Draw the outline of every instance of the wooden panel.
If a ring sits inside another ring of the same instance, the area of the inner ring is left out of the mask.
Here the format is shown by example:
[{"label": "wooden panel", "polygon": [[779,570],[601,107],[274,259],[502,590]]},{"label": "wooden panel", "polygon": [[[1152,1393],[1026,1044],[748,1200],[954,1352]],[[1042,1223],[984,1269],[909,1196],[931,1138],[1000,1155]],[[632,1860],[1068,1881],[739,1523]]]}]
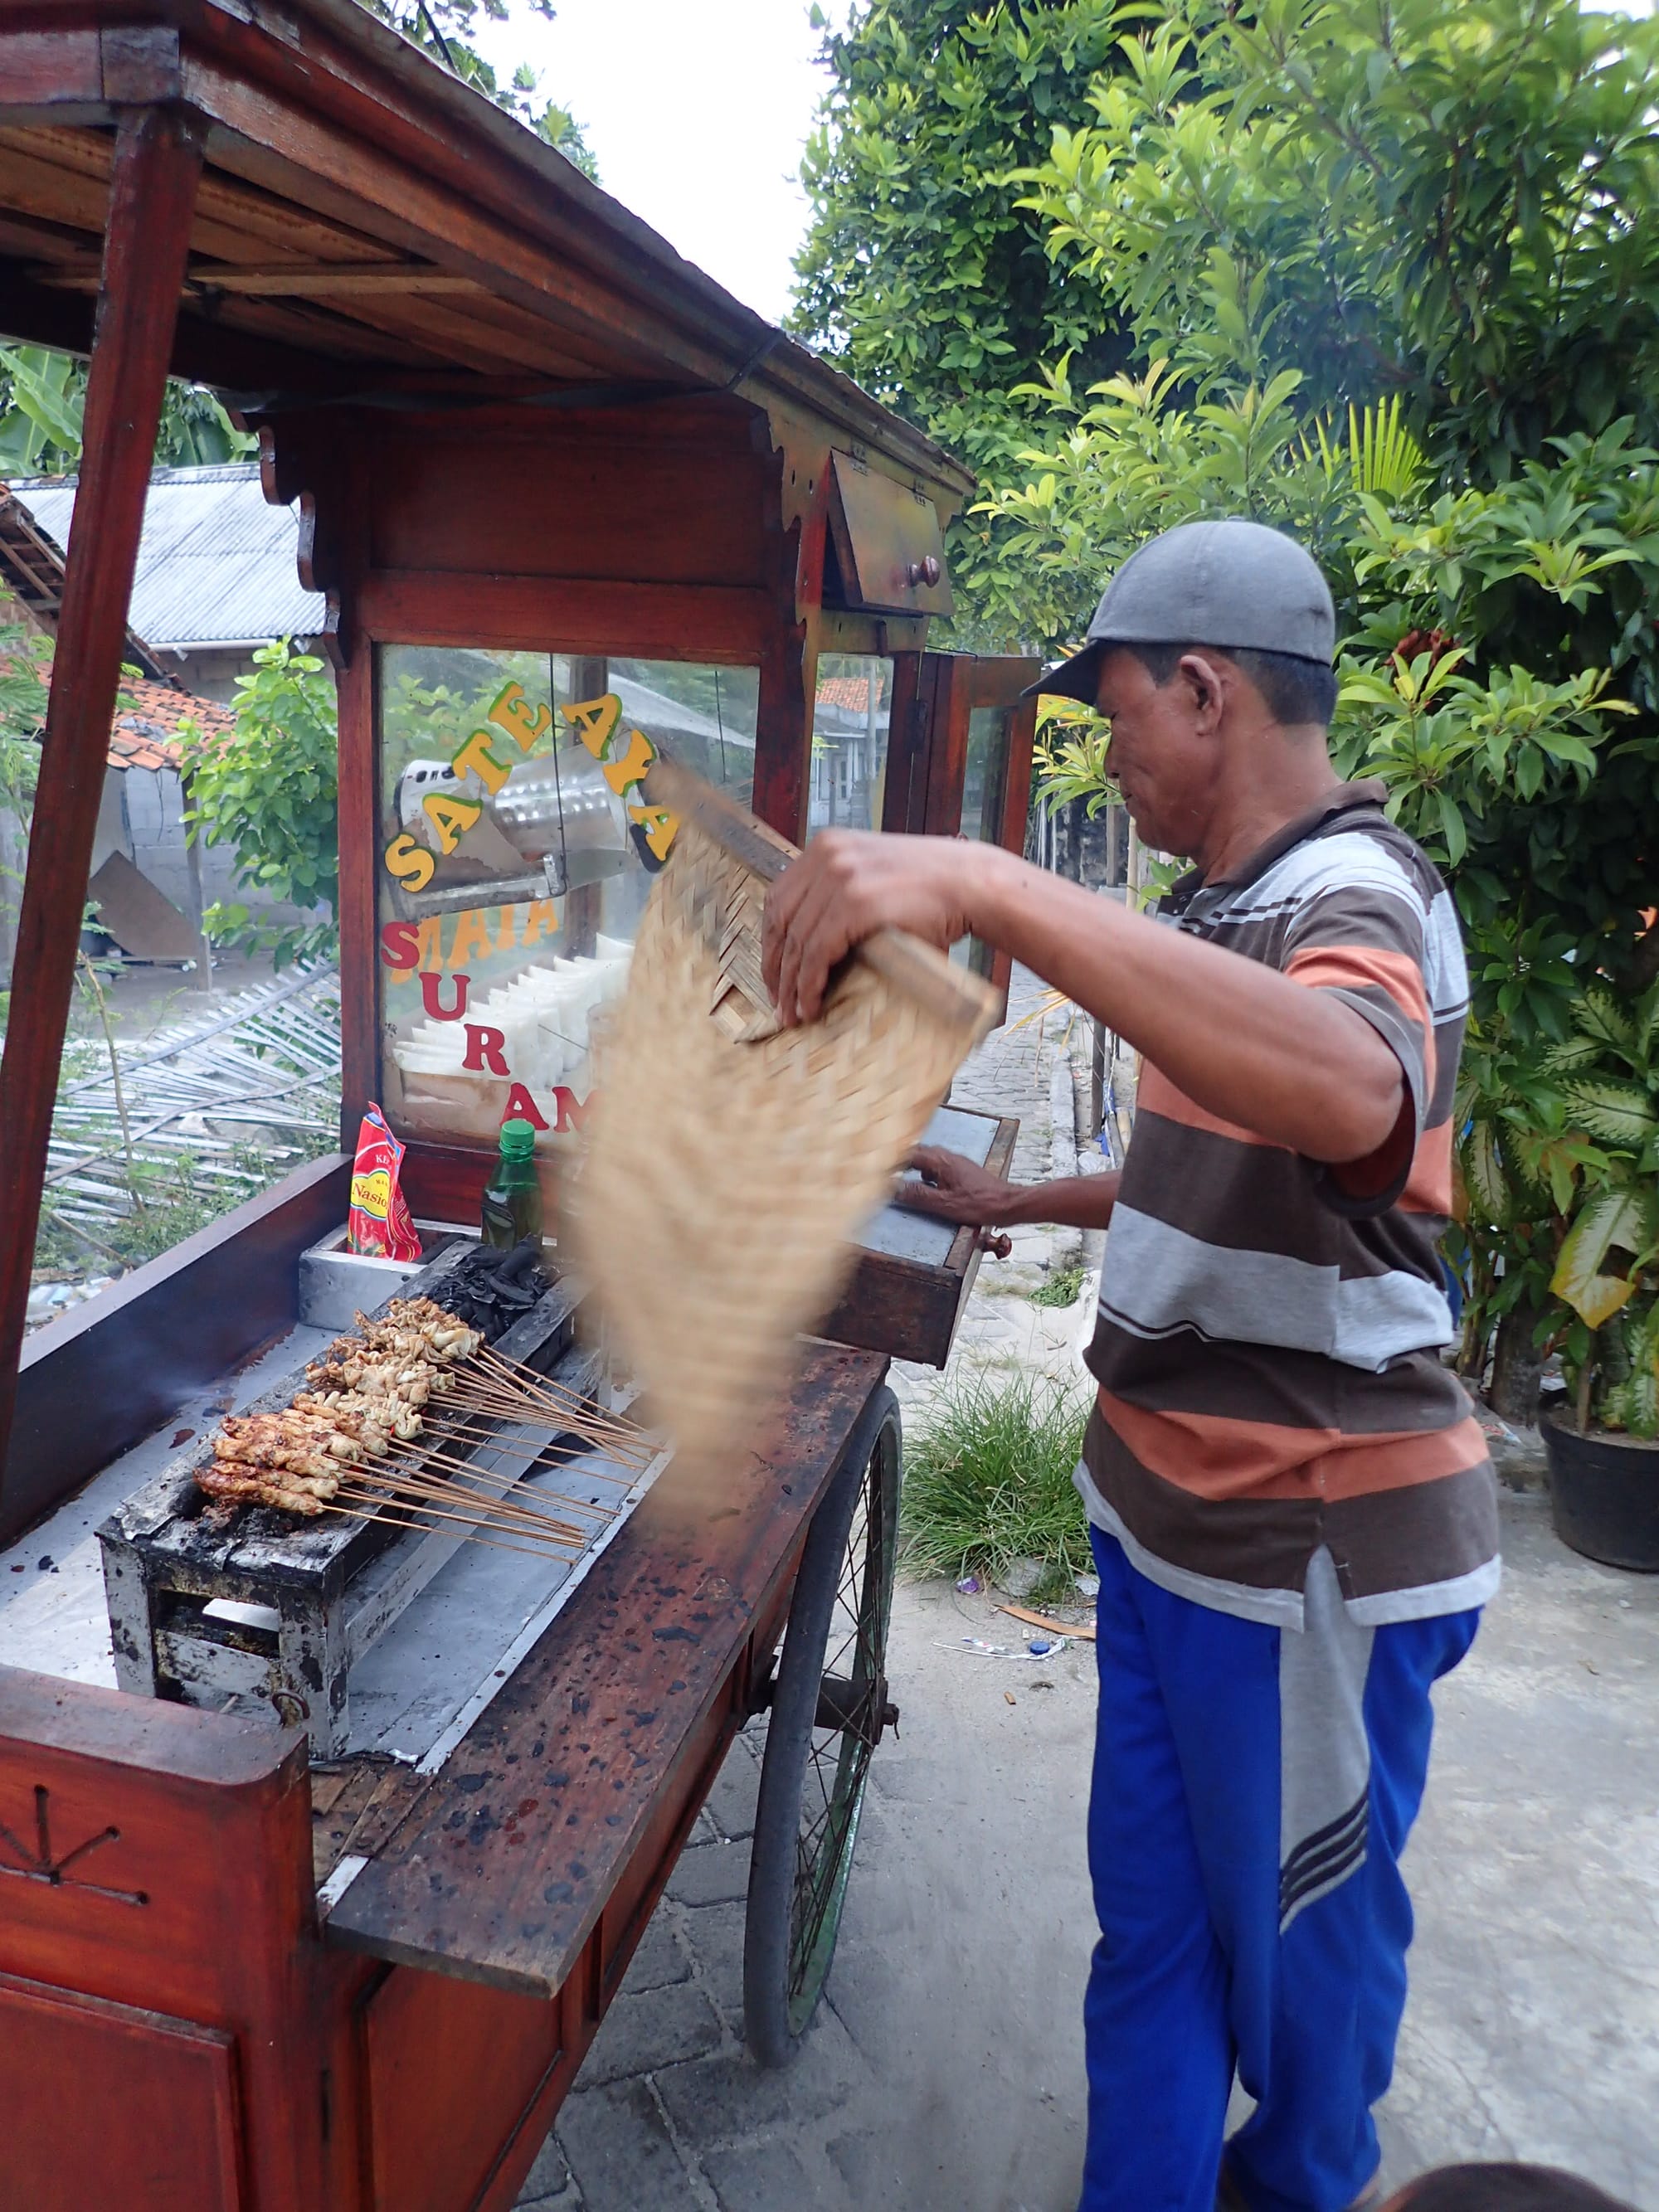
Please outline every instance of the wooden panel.
[{"label": "wooden panel", "polygon": [[945,568],[943,540],[939,513],[929,498],[839,450],[832,455],[833,494],[830,511],[830,525],[847,605],[878,611],[946,616],[953,611],[953,599]]},{"label": "wooden panel", "polygon": [[34,32],[11,33],[0,37],[0,88],[4,100],[0,113],[32,106],[76,103],[93,107],[101,103],[104,96],[98,33],[87,30],[57,33]]},{"label": "wooden panel", "polygon": [[395,1837],[346,1889],[328,1923],[331,1940],[394,1959],[550,1995],[564,1982],[664,1797],[696,1753],[698,1731],[744,1659],[755,1617],[766,1613],[860,1415],[886,1371],[884,1358],[812,1346],[761,1450],[733,1467],[721,1515],[674,1510],[673,1469],[597,1562],[573,1600],[459,1746]]},{"label": "wooden panel", "polygon": [[232,1368],[295,1318],[298,1255],[344,1219],[350,1162],[335,1154],[305,1167],[152,1262],[136,1270],[105,1295],[33,1334],[25,1341],[0,1518],[0,1541],[9,1541],[75,1490],[118,1453],[156,1428],[189,1393]]},{"label": "wooden panel", "polygon": [[358,605],[362,627],[375,639],[390,642],[698,660],[753,666],[762,657],[774,613],[761,591],[715,586],[603,582],[485,573],[473,577],[377,569],[365,580]]},{"label": "wooden panel", "polygon": [[637,584],[763,586],[763,479],[757,462],[726,447],[658,442],[636,435],[626,441],[591,437],[541,443],[431,437],[400,467],[394,452],[381,454],[374,530],[373,565],[377,568],[583,578]]},{"label": "wooden panel", "polygon": [[[161,2013],[236,2037],[250,2174],[258,2176],[260,2207],[309,2208],[331,2202],[320,2185],[322,2097],[312,2029],[322,1954],[315,1938],[306,1765],[300,1741],[272,1728],[13,1669],[0,1669],[0,1972]],[[129,2202],[122,2164],[108,2160],[100,2212],[114,2212]],[[112,2075],[102,2070],[82,2083],[82,2125],[99,2116]],[[168,2112],[165,2100],[152,2110],[153,2124]],[[31,2202],[56,2208],[50,2191]]]},{"label": "wooden panel", "polygon": [[402,1968],[389,1975],[368,2000],[362,2019],[375,2212],[455,2212],[475,2204],[493,2177],[502,2154],[561,2057],[560,2012],[554,2002]]},{"label": "wooden panel", "polygon": [[500,296],[512,299],[556,324],[566,337],[602,341],[623,375],[643,358],[652,369],[671,365],[714,386],[724,383],[730,373],[719,352],[662,321],[628,313],[612,293],[568,258],[554,257],[525,234],[483,214],[477,200],[433,182],[371,144],[354,141],[299,106],[241,82],[207,62],[192,60],[187,72],[187,96],[191,104],[224,125],[228,137],[216,143],[215,161],[273,194],[302,196],[307,206],[337,221],[362,224],[382,240],[428,256],[453,270],[476,276]]},{"label": "wooden panel", "polygon": [[234,2212],[242,2203],[234,2038],[146,2010],[88,1998],[0,1973],[0,2045],[8,2054],[0,2073],[0,2132],[6,2203],[63,2212]]}]

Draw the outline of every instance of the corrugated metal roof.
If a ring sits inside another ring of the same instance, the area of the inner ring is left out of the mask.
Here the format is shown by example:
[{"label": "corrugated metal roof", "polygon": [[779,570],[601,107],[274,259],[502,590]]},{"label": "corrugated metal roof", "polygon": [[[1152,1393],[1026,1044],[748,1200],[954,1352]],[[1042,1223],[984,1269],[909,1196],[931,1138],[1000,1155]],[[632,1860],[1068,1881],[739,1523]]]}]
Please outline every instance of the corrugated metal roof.
[{"label": "corrugated metal roof", "polygon": [[[313,636],[324,624],[325,600],[301,589],[296,574],[297,520],[295,511],[265,502],[256,464],[228,464],[205,467],[161,469],[152,473],[129,618],[131,628],[155,649],[266,641],[284,635]],[[15,480],[9,488],[43,532],[61,548],[66,547],[75,494],[73,477],[52,482]]]}]

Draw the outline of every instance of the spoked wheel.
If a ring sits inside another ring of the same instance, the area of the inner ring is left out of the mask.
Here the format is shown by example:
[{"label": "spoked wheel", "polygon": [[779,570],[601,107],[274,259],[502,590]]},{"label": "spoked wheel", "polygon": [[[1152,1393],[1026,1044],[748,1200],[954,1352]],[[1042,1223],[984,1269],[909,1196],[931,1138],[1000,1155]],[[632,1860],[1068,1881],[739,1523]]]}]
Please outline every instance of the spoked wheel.
[{"label": "spoked wheel", "polygon": [[884,1668],[895,1562],[901,1449],[898,1401],[884,1388],[872,1398],[810,1528],[789,1613],[781,1658],[772,1688],[770,1717],[759,1790],[748,1894],[744,1961],[745,2031],[750,2047],[761,2064],[787,2063],[811,2021],[833,1958],[872,1754],[884,1729],[898,1718],[889,1702]]}]

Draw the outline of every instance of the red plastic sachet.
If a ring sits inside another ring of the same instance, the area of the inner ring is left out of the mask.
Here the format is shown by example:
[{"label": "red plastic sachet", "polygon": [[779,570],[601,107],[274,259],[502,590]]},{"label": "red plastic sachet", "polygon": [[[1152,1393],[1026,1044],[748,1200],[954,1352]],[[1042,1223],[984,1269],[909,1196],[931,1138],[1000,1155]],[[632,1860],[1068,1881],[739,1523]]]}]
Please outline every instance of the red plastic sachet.
[{"label": "red plastic sachet", "polygon": [[362,1118],[354,1164],[348,1225],[348,1243],[354,1253],[401,1261],[419,1260],[422,1249],[398,1180],[405,1147],[390,1129],[379,1107],[371,1103]]}]

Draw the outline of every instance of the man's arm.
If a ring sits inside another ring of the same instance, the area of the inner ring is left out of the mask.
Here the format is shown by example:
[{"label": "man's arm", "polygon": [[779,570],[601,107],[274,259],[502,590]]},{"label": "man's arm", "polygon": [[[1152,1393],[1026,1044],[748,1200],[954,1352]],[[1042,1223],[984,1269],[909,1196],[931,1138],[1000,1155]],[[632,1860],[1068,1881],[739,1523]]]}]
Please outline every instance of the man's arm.
[{"label": "man's arm", "polygon": [[919,1147],[910,1161],[923,1176],[921,1184],[902,1184],[896,1201],[909,1210],[974,1226],[1002,1228],[1020,1225],[1054,1225],[1090,1230],[1107,1227],[1121,1178],[1118,1170],[1056,1180],[1034,1186],[1017,1186],[988,1171],[963,1156],[942,1148]]},{"label": "man's arm", "polygon": [[1329,993],[1300,985],[1273,969],[1140,915],[977,841],[827,830],[772,888],[766,908],[765,974],[786,1023],[815,1018],[832,969],[858,941],[884,926],[906,929],[941,947],[970,933],[1005,950],[1145,1054],[1177,1088],[1207,1112],[1323,1163],[1364,1160],[1386,1144],[1412,1108],[1399,1060],[1365,1018]]}]

